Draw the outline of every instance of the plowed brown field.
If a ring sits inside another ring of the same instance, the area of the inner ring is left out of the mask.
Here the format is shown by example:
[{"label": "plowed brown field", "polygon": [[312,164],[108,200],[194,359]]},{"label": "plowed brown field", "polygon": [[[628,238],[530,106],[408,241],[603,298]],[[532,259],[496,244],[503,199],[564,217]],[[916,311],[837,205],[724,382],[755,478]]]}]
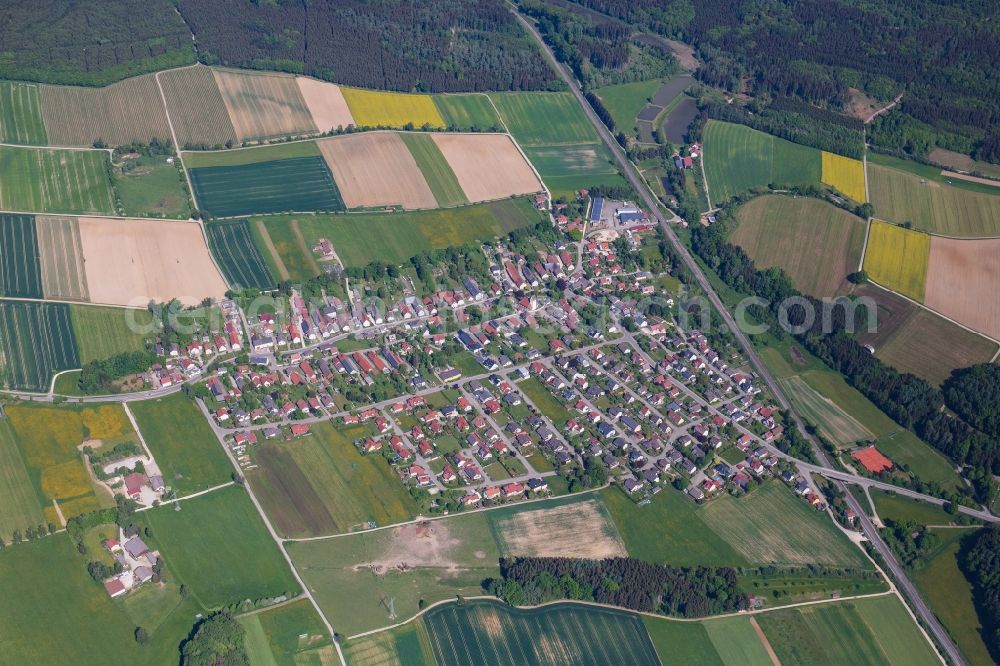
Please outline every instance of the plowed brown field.
[{"label": "plowed brown field", "polygon": [[493,134],[433,134],[435,142],[454,172],[467,199],[472,202],[492,200],[519,194],[526,194],[541,191],[543,188],[536,175],[509,136]]},{"label": "plowed brown field", "polygon": [[335,137],[320,141],[318,145],[331,171],[348,208],[374,206],[397,205],[410,209],[437,207],[436,199],[405,143],[397,134],[390,132],[369,133]]}]

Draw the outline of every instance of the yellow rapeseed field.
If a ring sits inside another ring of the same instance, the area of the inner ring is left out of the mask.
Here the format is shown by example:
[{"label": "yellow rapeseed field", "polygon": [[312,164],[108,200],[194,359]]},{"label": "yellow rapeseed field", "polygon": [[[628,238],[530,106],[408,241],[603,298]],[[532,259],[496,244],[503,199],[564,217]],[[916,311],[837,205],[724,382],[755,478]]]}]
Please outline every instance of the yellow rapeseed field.
[{"label": "yellow rapeseed field", "polygon": [[870,278],[879,284],[918,301],[923,301],[927,276],[931,237],[926,234],[873,219],[870,230],[863,265]]},{"label": "yellow rapeseed field", "polygon": [[427,95],[365,90],[361,89],[342,87],[342,92],[357,126],[378,126],[403,127],[411,122],[416,128],[428,124],[433,127],[442,128],[446,126],[431,96]]},{"label": "yellow rapeseed field", "polygon": [[822,182],[834,188],[859,203],[867,202],[866,193],[864,167],[861,161],[831,153],[822,150]]}]

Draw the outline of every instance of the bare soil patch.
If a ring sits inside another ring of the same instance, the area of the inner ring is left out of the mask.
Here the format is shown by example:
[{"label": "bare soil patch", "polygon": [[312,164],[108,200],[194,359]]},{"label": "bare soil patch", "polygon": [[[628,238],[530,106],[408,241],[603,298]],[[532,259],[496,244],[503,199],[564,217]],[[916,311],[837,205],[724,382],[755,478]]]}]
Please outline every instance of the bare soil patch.
[{"label": "bare soil patch", "polygon": [[628,556],[627,550],[610,517],[601,504],[593,500],[553,508],[520,512],[508,518],[500,519],[496,525],[496,531],[502,538],[501,550],[508,556],[557,557],[571,557],[593,559]]},{"label": "bare soil patch", "polygon": [[195,223],[97,218],[80,218],[78,222],[85,265],[85,273],[92,303],[144,306],[150,300],[165,302],[175,298],[185,305],[197,305],[206,297],[220,298],[227,289],[225,282],[214,266],[199,225]]},{"label": "bare soil patch", "polygon": [[1000,239],[972,240],[960,240],[938,237],[932,238],[924,303],[929,307],[975,330],[986,334],[995,339],[1000,338],[1000,301],[997,297],[997,287],[1000,282]]},{"label": "bare soil patch", "polygon": [[434,140],[455,174],[466,197],[471,202],[493,200],[521,194],[540,192],[543,188],[532,169],[509,136],[494,134],[468,135],[461,134],[433,134]]},{"label": "bare soil patch", "polygon": [[340,126],[345,127],[356,124],[340,88],[334,84],[305,77],[297,77],[296,81],[302,96],[315,125],[319,132],[327,132]]},{"label": "bare soil patch", "polygon": [[411,209],[436,207],[436,199],[405,143],[395,132],[374,132],[329,138],[318,142],[321,151],[332,172],[346,205],[351,208],[362,207],[396,205]]},{"label": "bare soil patch", "polygon": [[373,570],[377,574],[381,574],[392,568],[403,571],[415,568],[438,568],[453,571],[461,568],[452,556],[454,550],[463,544],[459,539],[452,537],[446,521],[431,521],[400,526],[392,529],[392,538],[386,549],[371,561],[353,567],[357,569],[365,568]]}]

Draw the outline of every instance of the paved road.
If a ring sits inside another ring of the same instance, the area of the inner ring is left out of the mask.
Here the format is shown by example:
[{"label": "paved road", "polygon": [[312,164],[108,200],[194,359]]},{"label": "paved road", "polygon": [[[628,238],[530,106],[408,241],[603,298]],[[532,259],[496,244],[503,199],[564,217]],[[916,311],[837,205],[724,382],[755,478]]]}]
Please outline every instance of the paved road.
[{"label": "paved road", "polygon": [[[764,365],[750,342],[712,287],[702,270],[671,227],[671,223],[680,219],[674,216],[668,221],[662,214],[659,205],[617,143],[587,101],[573,77],[557,60],[552,51],[532,24],[512,7],[512,11],[538,42],[556,70],[567,84],[599,135],[612,153],[621,171],[641,198],[645,206],[657,220],[674,248],[737,340],[760,377],[767,383],[779,404],[791,412],[790,404],[772,375]],[[918,616],[954,664],[965,664],[964,660],[949,636],[906,577],[905,572],[868,518],[868,513],[843,486],[841,481],[833,482],[843,491],[847,503],[859,516],[865,535],[884,559],[886,564]],[[808,434],[797,414],[792,412],[797,428],[812,442],[817,458],[825,468],[832,468],[822,450]]]}]

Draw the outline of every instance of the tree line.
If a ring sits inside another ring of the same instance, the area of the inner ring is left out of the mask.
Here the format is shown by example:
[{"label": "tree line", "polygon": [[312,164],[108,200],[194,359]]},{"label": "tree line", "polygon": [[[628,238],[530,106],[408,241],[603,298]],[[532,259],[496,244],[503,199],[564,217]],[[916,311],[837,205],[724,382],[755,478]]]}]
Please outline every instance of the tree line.
[{"label": "tree line", "polygon": [[620,557],[598,560],[540,557],[500,558],[501,579],[486,580],[484,588],[515,606],[534,605],[561,599],[592,601],[640,611],[692,618],[747,609],[749,602],[747,595],[738,589],[736,569],[723,567],[674,567],[646,562],[629,557]]},{"label": "tree line", "polygon": [[994,525],[978,531],[968,539],[971,545],[964,544],[960,555],[960,563],[963,571],[973,585],[975,603],[979,619],[983,626],[982,637],[994,659],[1000,662],[1000,527]]}]

